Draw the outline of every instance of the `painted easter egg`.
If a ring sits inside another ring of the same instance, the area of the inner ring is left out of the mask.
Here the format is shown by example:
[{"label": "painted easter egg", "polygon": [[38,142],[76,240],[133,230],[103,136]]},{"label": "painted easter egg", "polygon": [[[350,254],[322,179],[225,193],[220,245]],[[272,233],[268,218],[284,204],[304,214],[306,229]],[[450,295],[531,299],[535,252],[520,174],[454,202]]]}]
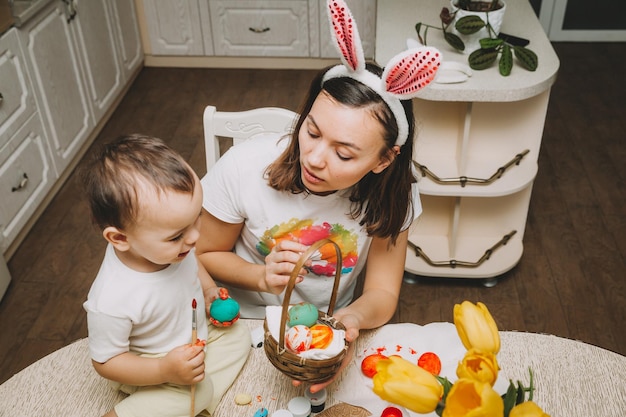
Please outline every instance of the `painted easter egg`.
[{"label": "painted easter egg", "polygon": [[317,321],[319,313],[317,309],[313,304],[309,303],[300,303],[292,306],[288,311],[288,324],[291,328],[296,325],[303,325],[309,327],[313,326]]},{"label": "painted easter egg", "polygon": [[364,358],[361,364],[361,369],[364,375],[372,379],[377,372],[376,366],[377,362],[383,359],[388,359],[388,356],[384,355],[380,353],[376,353],[369,355]]},{"label": "painted easter egg", "polygon": [[312,336],[311,349],[324,349],[329,346],[333,339],[333,330],[328,326],[324,324],[316,324],[312,326],[311,325],[310,329]]},{"label": "painted easter egg", "polygon": [[209,311],[209,319],[213,325],[221,327],[230,326],[239,318],[240,312],[240,307],[237,301],[229,297],[228,290],[225,288],[219,288],[219,297],[212,302]]},{"label": "painted easter egg", "polygon": [[418,358],[417,365],[428,371],[434,375],[439,375],[442,366],[441,361],[437,354],[430,352],[425,352]]},{"label": "painted easter egg", "polygon": [[295,325],[288,330],[285,335],[285,343],[288,349],[296,353],[300,353],[310,348],[312,339],[312,335],[309,327],[302,325]]}]

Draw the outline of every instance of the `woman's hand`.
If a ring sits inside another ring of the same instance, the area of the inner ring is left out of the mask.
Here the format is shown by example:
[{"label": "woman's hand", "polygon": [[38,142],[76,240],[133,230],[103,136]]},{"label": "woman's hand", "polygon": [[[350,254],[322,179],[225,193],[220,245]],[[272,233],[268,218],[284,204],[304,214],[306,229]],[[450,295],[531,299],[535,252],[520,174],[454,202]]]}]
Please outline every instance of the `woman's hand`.
[{"label": "woman's hand", "polygon": [[[342,363],[336,374],[329,380],[319,383],[311,385],[310,389],[313,394],[325,388],[336,380],[342,372],[352,361],[354,354],[356,338],[358,339],[360,327],[358,318],[354,315],[346,312],[342,314],[341,310],[333,316],[343,324],[346,329],[346,339],[350,344]],[[295,386],[300,386],[303,382],[295,380],[291,382]]]},{"label": "woman's hand", "polygon": [[[286,287],[293,269],[303,253],[307,250],[307,246],[299,243],[287,240],[282,240],[275,245],[269,254],[265,257],[265,271],[264,282],[267,292],[274,294],[280,294]],[[296,283],[301,282],[307,272],[305,268],[301,268]],[[309,260],[304,264],[310,264]]]},{"label": "woman's hand", "polygon": [[171,383],[182,385],[189,385],[197,383],[204,379],[204,364],[205,354],[203,346],[194,344],[187,344],[178,347],[169,352],[166,356],[160,359],[160,371],[164,380]]}]

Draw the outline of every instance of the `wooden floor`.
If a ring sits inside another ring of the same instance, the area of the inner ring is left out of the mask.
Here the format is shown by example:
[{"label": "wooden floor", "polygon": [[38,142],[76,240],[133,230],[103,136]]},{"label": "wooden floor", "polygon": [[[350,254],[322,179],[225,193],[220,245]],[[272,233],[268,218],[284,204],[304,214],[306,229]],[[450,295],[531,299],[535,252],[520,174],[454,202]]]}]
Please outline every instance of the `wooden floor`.
[{"label": "wooden floor", "polygon": [[[463,280],[424,278],[414,285],[404,284],[400,304],[394,320],[422,324],[434,321],[452,321],[452,305],[466,299],[487,303],[501,330],[518,330],[549,333],[580,340],[626,355],[626,273],[626,122],[625,43],[606,44],[560,43],[554,45],[561,60],[561,69],[552,93],[524,241],[524,254],[519,264],[503,276],[495,287],[489,288]],[[57,195],[9,262],[13,281],[0,305],[0,382],[47,354],[86,335],[86,316],[82,306],[103,255],[105,242],[92,226],[76,178],[72,176]],[[138,132],[161,137],[184,156],[201,175],[205,173],[201,115],[205,105],[214,104],[221,110],[240,110],[263,106],[278,106],[296,110],[314,72],[297,70],[264,70],[174,69],[145,68],[95,142],[106,142],[120,134]]]}]

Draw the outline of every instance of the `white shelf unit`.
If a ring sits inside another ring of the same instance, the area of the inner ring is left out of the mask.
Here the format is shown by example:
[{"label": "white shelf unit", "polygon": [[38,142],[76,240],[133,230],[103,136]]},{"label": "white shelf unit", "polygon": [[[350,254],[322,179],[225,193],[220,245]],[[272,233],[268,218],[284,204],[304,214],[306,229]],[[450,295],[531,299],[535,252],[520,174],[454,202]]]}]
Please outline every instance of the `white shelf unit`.
[{"label": "white shelf unit", "polygon": [[[523,239],[533,183],[538,171],[538,160],[551,87],[560,63],[528,2],[509,2],[501,31],[529,38],[531,47],[539,57],[539,68],[534,72],[527,71],[516,65],[509,77],[500,76],[496,67],[474,73],[467,82],[456,84],[432,84],[413,101],[418,129],[413,157],[420,177],[419,186],[424,214],[411,226],[405,268],[408,273],[420,276],[483,279],[486,285],[494,284],[497,277],[514,267],[521,259],[523,252]],[[437,23],[441,7],[450,5],[446,0],[398,0],[392,3],[379,2],[377,11],[376,60],[382,65],[403,48],[407,38],[415,37],[414,26],[417,21]],[[467,56],[453,51],[437,34],[430,34],[428,44],[439,48],[444,60],[466,63]],[[414,14],[408,14],[406,10],[415,10]]]}]

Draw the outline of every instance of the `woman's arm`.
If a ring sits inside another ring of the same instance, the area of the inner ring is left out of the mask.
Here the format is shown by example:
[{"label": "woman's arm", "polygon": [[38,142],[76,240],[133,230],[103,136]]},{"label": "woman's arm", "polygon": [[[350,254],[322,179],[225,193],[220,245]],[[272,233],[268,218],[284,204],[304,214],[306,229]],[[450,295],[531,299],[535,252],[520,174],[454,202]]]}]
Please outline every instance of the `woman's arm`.
[{"label": "woman's arm", "polygon": [[396,311],[404,271],[408,234],[408,229],[398,236],[395,245],[391,245],[389,239],[373,238],[369,252],[366,267],[365,278],[362,295],[345,308],[339,311],[334,315],[347,327],[347,340],[355,340],[360,329],[369,329],[378,327],[388,322]]},{"label": "woman's arm", "polygon": [[[201,263],[212,277],[219,281],[229,285],[247,290],[273,293],[278,294],[283,290],[287,283],[294,266],[297,262],[301,253],[305,251],[307,247],[298,243],[285,241],[275,246],[265,260],[265,265],[256,264],[248,262],[232,251],[243,229],[244,223],[232,224],[221,221],[203,209],[203,215],[201,225],[201,235],[196,245],[196,252]],[[302,274],[307,274],[303,269]]]},{"label": "woman's arm", "polygon": [[107,379],[129,385],[141,386],[156,385],[168,382],[183,385],[188,385],[202,381],[204,377],[204,353],[203,346],[189,345],[183,345],[172,350],[166,356],[158,358],[142,357],[130,352],[126,352],[116,356],[103,363],[92,361],[94,367],[98,374]]}]

